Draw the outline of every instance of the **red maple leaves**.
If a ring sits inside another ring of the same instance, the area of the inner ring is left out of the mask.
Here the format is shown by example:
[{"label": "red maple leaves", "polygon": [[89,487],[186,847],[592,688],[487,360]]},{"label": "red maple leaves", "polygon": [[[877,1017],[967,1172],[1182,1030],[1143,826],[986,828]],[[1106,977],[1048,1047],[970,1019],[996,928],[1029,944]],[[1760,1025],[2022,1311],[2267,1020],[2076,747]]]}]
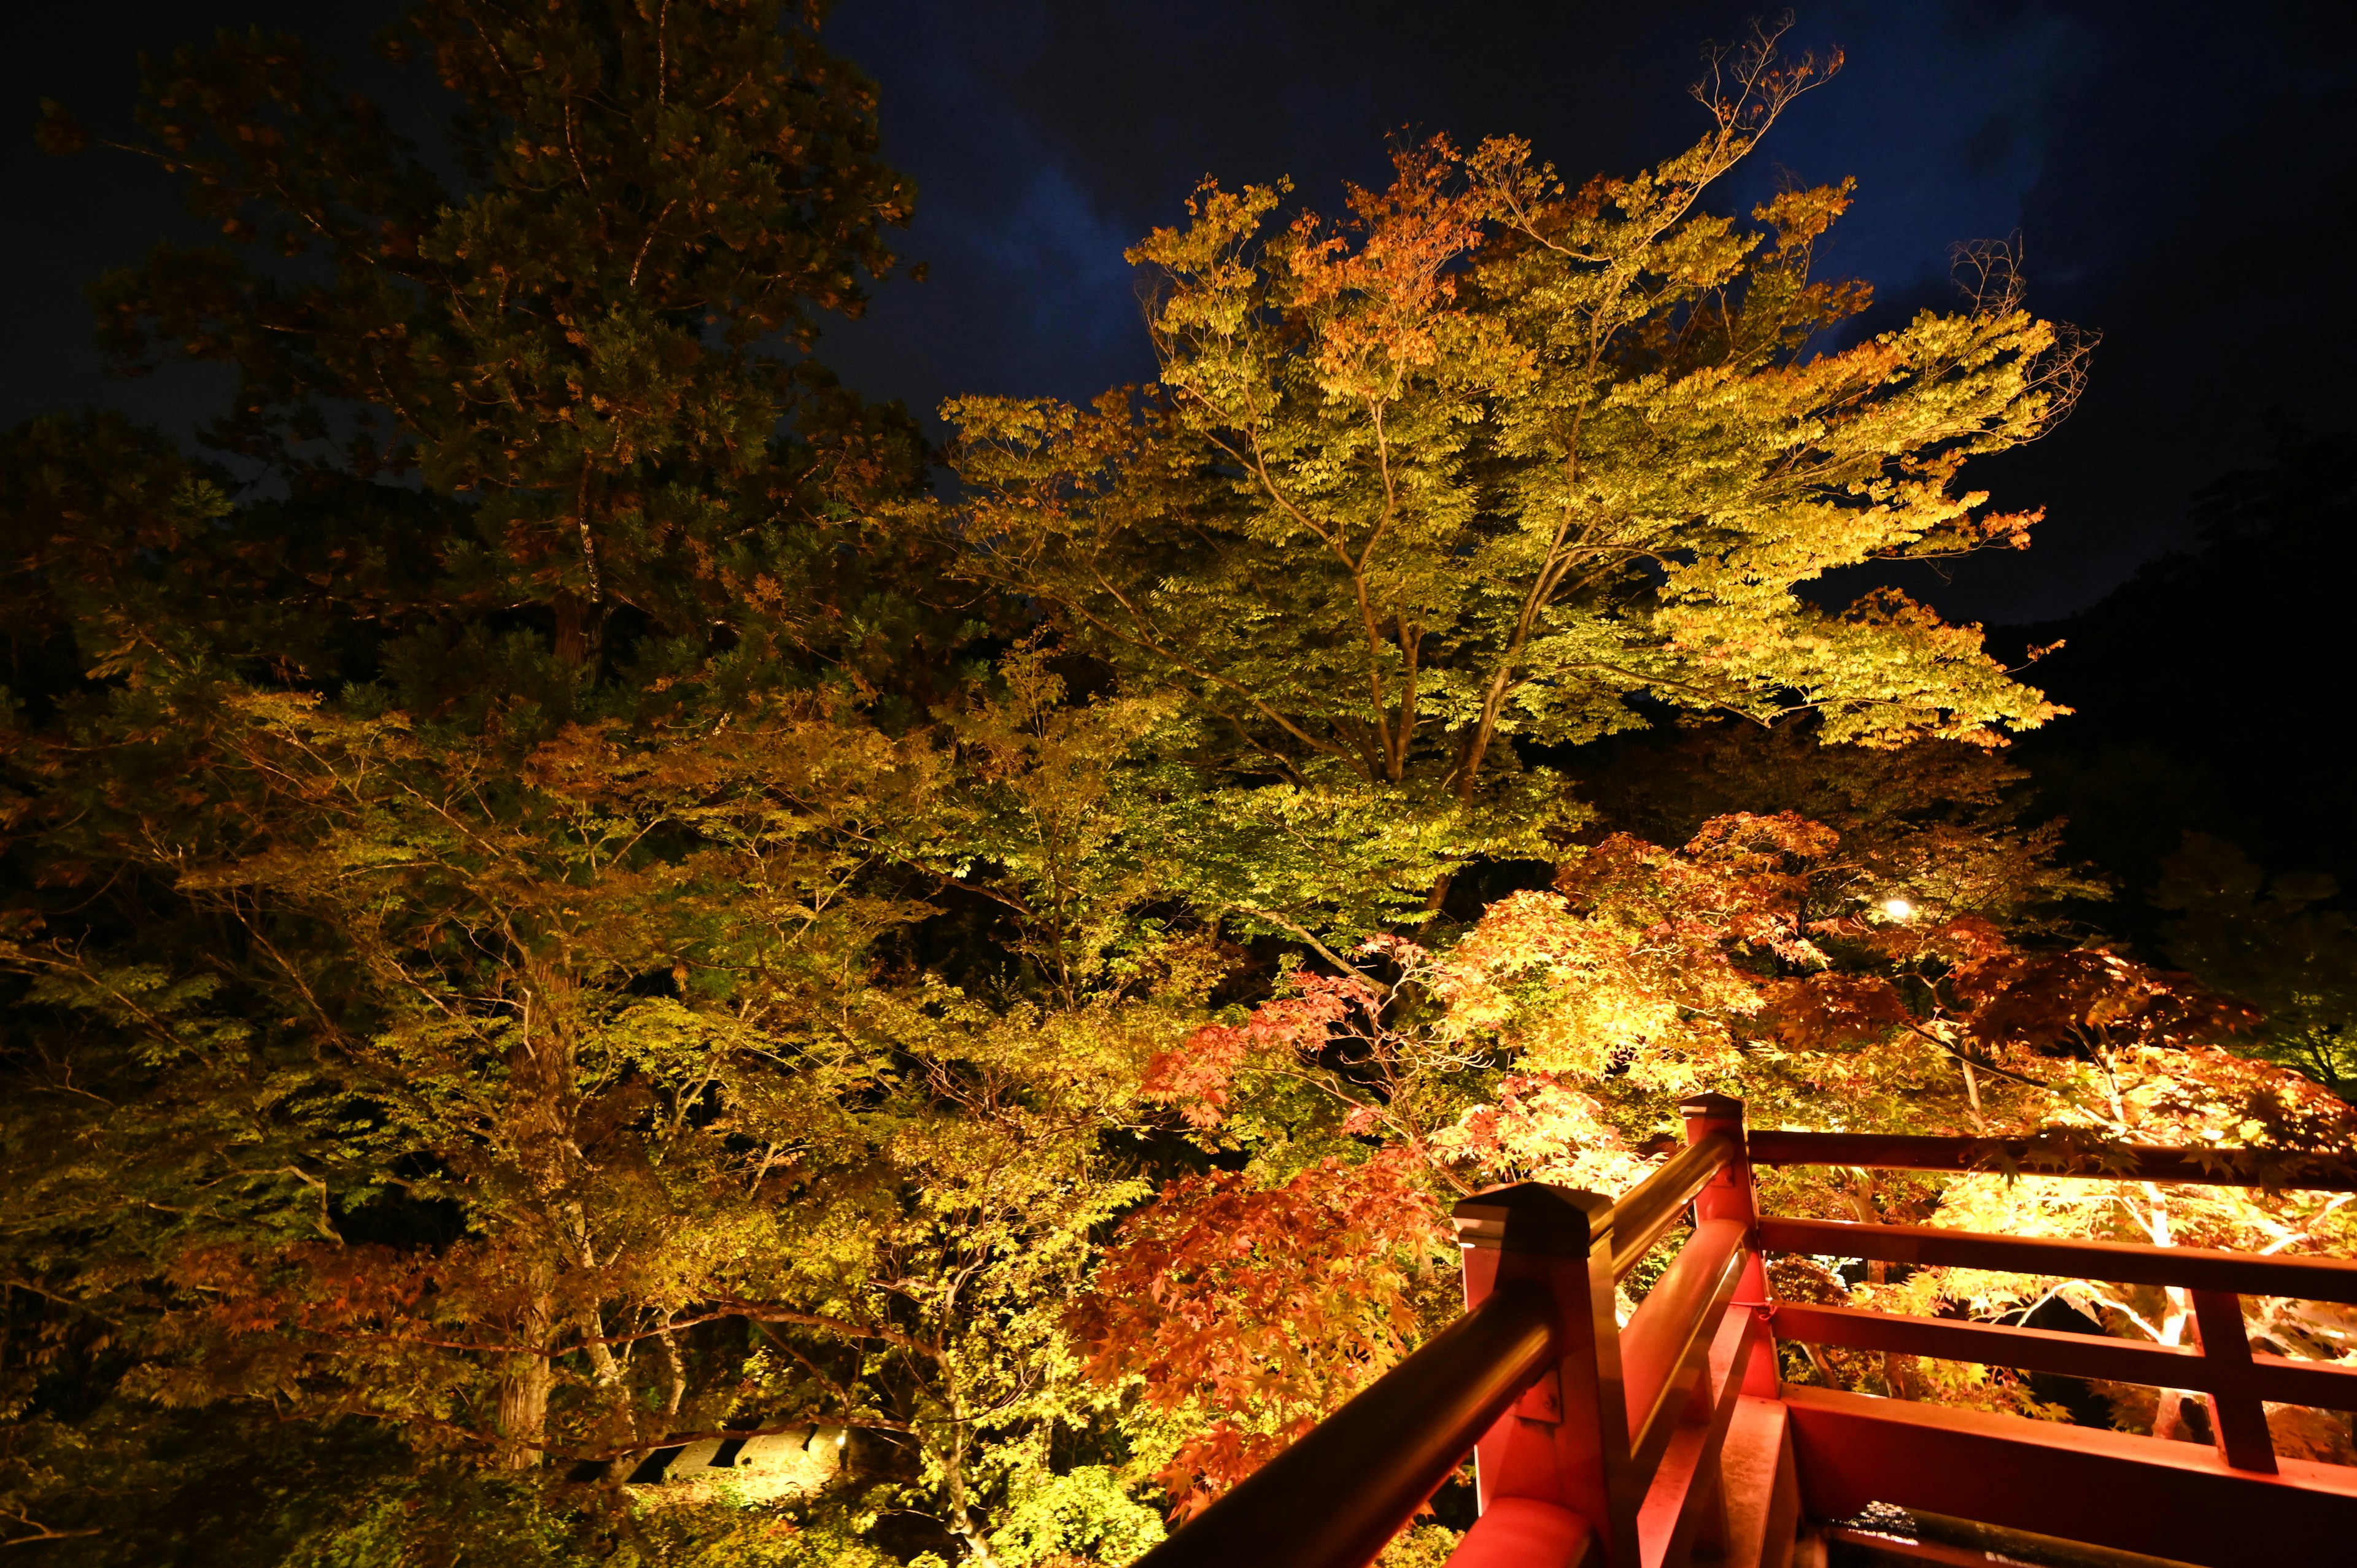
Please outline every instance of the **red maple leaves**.
[{"label": "red maple leaves", "polygon": [[1170,1183],[1154,1202],[1130,1219],[1068,1321],[1089,1353],[1089,1372],[1108,1384],[1137,1380],[1145,1403],[1192,1430],[1178,1440],[1157,1477],[1185,1517],[1251,1472],[1400,1356],[1416,1333],[1408,1294],[1415,1277],[1438,1252],[1447,1235],[1430,1189],[1404,1151],[1387,1150],[1358,1165],[1329,1157],[1275,1187],[1256,1187],[1241,1173],[1215,1172]]}]

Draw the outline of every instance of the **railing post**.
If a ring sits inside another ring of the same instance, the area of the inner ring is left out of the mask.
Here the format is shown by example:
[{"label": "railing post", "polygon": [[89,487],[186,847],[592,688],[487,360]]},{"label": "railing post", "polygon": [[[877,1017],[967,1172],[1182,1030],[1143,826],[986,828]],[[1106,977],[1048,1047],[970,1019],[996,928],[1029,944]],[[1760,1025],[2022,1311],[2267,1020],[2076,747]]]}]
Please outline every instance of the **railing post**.
[{"label": "railing post", "polygon": [[1504,1499],[1526,1498],[1570,1510],[1587,1520],[1609,1568],[1639,1568],[1636,1520],[1642,1491],[1631,1471],[1609,1235],[1595,1237],[1590,1222],[1612,1208],[1604,1196],[1526,1182],[1478,1194],[1455,1206],[1469,1310],[1507,1282],[1528,1279],[1544,1286],[1558,1309],[1561,1359],[1477,1444],[1476,1461],[1480,1506],[1485,1514]]},{"label": "railing post", "polygon": [[[2235,1468],[2270,1474],[2279,1471],[2262,1401],[2237,1379],[2206,1396],[2216,1445],[2226,1463]],[[2248,1372],[2253,1363],[2238,1294],[2229,1292],[2196,1289],[2190,1292],[2195,1314],[2195,1330],[2205,1364],[2220,1373]]]},{"label": "railing post", "polygon": [[[1693,1205],[1695,1222],[1717,1219],[1736,1219],[1745,1226],[1747,1255],[1735,1300],[1765,1318],[1771,1311],[1763,1266],[1757,1244],[1758,1209],[1750,1163],[1745,1150],[1744,1103],[1723,1094],[1707,1093],[1691,1097],[1680,1103],[1690,1147],[1715,1132],[1726,1131],[1733,1139],[1739,1153],[1696,1195]],[[1773,1332],[1762,1336],[1742,1376],[1743,1393],[1770,1400],[1779,1396],[1780,1376]]]}]

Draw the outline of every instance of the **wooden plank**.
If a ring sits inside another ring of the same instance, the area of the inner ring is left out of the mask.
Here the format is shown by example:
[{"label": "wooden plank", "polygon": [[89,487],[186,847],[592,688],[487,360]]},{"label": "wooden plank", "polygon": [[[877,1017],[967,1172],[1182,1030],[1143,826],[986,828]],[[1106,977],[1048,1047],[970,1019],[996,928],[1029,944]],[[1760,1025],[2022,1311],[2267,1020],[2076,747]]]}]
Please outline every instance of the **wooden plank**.
[{"label": "wooden plank", "polygon": [[2357,1469],[2284,1458],[2276,1476],[2231,1469],[2211,1446],[1788,1384],[1784,1393],[1806,1511],[1818,1518],[1848,1518],[1876,1500],[2052,1536],[2225,1568],[2266,1568],[2347,1562],[2357,1533]]},{"label": "wooden plank", "polygon": [[2088,1147],[2021,1140],[1751,1129],[1747,1133],[1747,1157],[1756,1165],[1830,1165],[1870,1168],[2014,1172],[2094,1179],[2339,1191],[2357,1190],[2357,1161],[2243,1149],[2188,1149],[2122,1144]]},{"label": "wooden plank", "polygon": [[1587,1521],[1576,1512],[1553,1503],[1528,1498],[1503,1498],[1491,1504],[1447,1559],[1447,1568],[1574,1568],[1593,1563],[1598,1555],[1597,1539]]},{"label": "wooden plank", "polygon": [[1779,1303],[1773,1322],[1778,1338],[1869,1351],[1902,1354],[2169,1388],[2203,1390],[2205,1373],[2199,1350],[2082,1335],[1954,1320],[1924,1318],[1851,1308]]},{"label": "wooden plank", "polygon": [[1778,1338],[1803,1342],[2208,1392],[2237,1391],[2273,1402],[2357,1411],[2357,1369],[2255,1354],[2242,1367],[2221,1367],[2195,1348],[2016,1326],[1895,1315],[1859,1309],[1779,1303],[1774,1322]]},{"label": "wooden plank", "polygon": [[2045,1276],[2150,1284],[2357,1305],[2357,1262],[2338,1259],[2264,1257],[2218,1251],[2028,1237],[1995,1236],[1960,1230],[1767,1217],[1760,1222],[1760,1250],[1825,1256],[1867,1258],[1923,1265],[1958,1266]]},{"label": "wooden plank", "polygon": [[1735,1289],[1747,1228],[1734,1219],[1715,1219],[1703,1223],[1620,1331],[1620,1359],[1632,1452],[1642,1454],[1649,1431],[1662,1415],[1664,1397],[1673,1398],[1682,1370],[1694,1374],[1684,1380],[1690,1384],[1698,1377],[1703,1348],[1719,1327],[1719,1316]]},{"label": "wooden plank", "polygon": [[1785,1409],[1780,1402],[1746,1395],[1740,1398],[1722,1448],[1721,1469],[1728,1519],[1728,1541],[1723,1568],[1791,1568],[1799,1518],[1798,1487]]},{"label": "wooden plank", "polygon": [[1690,1404],[1667,1434],[1636,1520],[1639,1561],[1654,1568],[1685,1563],[1703,1540],[1719,1541],[1726,1522],[1722,1465],[1727,1435],[1742,1396],[1743,1369],[1766,1337],[1763,1325],[1747,1309],[1722,1309],[1706,1349],[1702,1386],[1707,1416]]},{"label": "wooden plank", "polygon": [[2255,1352],[2251,1355],[2253,1390],[2262,1398],[2272,1402],[2357,1412],[2357,1369]]}]

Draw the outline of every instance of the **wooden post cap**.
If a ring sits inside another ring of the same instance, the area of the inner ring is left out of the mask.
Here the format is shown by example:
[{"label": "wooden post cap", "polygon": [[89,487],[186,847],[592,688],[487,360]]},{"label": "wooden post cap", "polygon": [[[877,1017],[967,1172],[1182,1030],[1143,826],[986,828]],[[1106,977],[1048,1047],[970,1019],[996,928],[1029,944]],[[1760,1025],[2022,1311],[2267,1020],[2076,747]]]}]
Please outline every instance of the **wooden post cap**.
[{"label": "wooden post cap", "polygon": [[1458,1201],[1451,1211],[1460,1245],[1570,1258],[1587,1258],[1592,1242],[1591,1217],[1609,1209],[1611,1200],[1599,1194],[1529,1182],[1491,1188]]}]

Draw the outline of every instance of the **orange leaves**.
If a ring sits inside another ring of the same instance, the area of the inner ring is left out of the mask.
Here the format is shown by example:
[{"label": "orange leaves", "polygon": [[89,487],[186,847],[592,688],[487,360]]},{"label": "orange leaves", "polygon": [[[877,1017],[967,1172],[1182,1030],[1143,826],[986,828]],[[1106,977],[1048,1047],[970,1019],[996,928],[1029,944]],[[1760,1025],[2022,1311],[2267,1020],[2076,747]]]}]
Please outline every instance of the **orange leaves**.
[{"label": "orange leaves", "polygon": [[1204,1130],[1218,1125],[1229,1098],[1230,1080],[1249,1049],[1250,1027],[1206,1026],[1192,1032],[1176,1049],[1157,1053],[1149,1062],[1140,1090],[1143,1099],[1177,1105],[1189,1124]]},{"label": "orange leaves", "polygon": [[[1171,1182],[1150,1206],[1126,1220],[1073,1318],[1102,1376],[1144,1376],[1152,1400],[1166,1405],[1211,1390],[1272,1391],[1294,1378],[1351,1376],[1368,1361],[1394,1351],[1411,1324],[1399,1288],[1408,1262],[1437,1246],[1443,1235],[1437,1209],[1405,1154],[1388,1150],[1355,1165],[1329,1157],[1275,1187],[1256,1188],[1240,1173],[1217,1172]],[[1368,1263],[1394,1253],[1393,1273]]]},{"label": "orange leaves", "polygon": [[1814,864],[1831,854],[1839,841],[1837,832],[1790,812],[1764,816],[1742,811],[1706,821],[1676,859],[1663,864],[1663,881],[1698,913],[1715,914],[1736,941],[1758,946],[1787,963],[1821,965],[1826,961],[1802,931],[1801,914]]},{"label": "orange leaves", "polygon": [[[2023,511],[1986,514],[1961,521],[1954,532],[1960,548],[1968,549],[1986,546],[2018,550],[2029,548],[2032,530],[2045,520],[2044,507]],[[2028,657],[2032,660],[2050,649],[2033,650]]]},{"label": "orange leaves", "polygon": [[1266,1053],[1315,1052],[1354,1006],[1372,1012],[1379,1004],[1372,988],[1356,978],[1335,979],[1297,970],[1286,976],[1295,994],[1263,1003],[1242,1026],[1206,1025],[1190,1033],[1177,1048],[1158,1053],[1150,1060],[1140,1090],[1145,1099],[1177,1105],[1189,1123],[1204,1130],[1219,1125],[1235,1072],[1253,1056]]},{"label": "orange leaves", "polygon": [[[1125,253],[1129,262],[1163,268],[1175,284],[1157,315],[1157,334],[1171,344],[1241,338],[1264,313],[1278,325],[1278,337],[1302,347],[1327,397],[1379,404],[1403,396],[1409,375],[1435,368],[1462,318],[1454,307],[1458,263],[1481,243],[1489,202],[1462,177],[1463,157],[1444,135],[1394,154],[1394,181],[1383,191],[1350,187],[1351,218],[1332,225],[1314,213],[1302,214],[1275,237],[1263,240],[1262,227],[1290,188],[1282,185],[1230,191],[1207,179],[1189,200],[1189,227],[1157,230]],[[1175,362],[1167,371],[1192,383]]]},{"label": "orange leaves", "polygon": [[1069,1323],[1089,1351],[1089,1374],[1108,1385],[1136,1378],[1149,1407],[1167,1413],[1202,1412],[1207,1424],[1181,1442],[1160,1479],[1186,1515],[1238,1480],[1399,1356],[1415,1331],[1407,1294],[1413,1273],[1441,1249],[1444,1234],[1437,1209],[1404,1152],[1390,1150],[1357,1165],[1329,1158],[1275,1187],[1256,1188],[1242,1174],[1220,1172],[1170,1183],[1153,1204],[1127,1220]]},{"label": "orange leaves", "polygon": [[1960,995],[1976,1004],[1970,1026],[1975,1036],[1989,1046],[2018,1045],[2041,1053],[2081,1054],[2099,1046],[2181,1047],[2214,1041],[2256,1021],[2251,1010],[2205,993],[2190,976],[2156,971],[2104,949],[2079,949],[2061,953],[1996,953],[1959,968],[1955,983]]},{"label": "orange leaves", "polygon": [[[2029,1127],[2089,1116],[2118,1122],[2130,1108],[2096,1102],[2126,1091],[2083,1085],[2057,1058],[2120,1073],[2126,1051],[2158,1052],[2197,1080],[2206,1072],[2189,1053],[2250,1024],[2249,1010],[2104,949],[2027,950],[1984,915],[1882,905],[1889,874],[1842,852],[1838,835],[1825,825],[1789,812],[1715,816],[1675,851],[1615,833],[1559,870],[1556,894],[1518,893],[1498,902],[1452,950],[1415,958],[1417,980],[1443,1010],[1433,1028],[1458,1042],[1478,1038],[1561,1091],[1623,1083],[1641,1093],[1683,1092],[1750,1077],[1750,1092],[1768,1093],[1770,1070],[1810,1106],[1834,1095],[1848,1121],[1893,1115]],[[1517,1104],[1532,1080],[1523,1079],[1432,1144],[1491,1170],[1501,1157],[1530,1166],[1554,1137],[1566,1169],[1594,1140],[1559,1108],[1534,1119]],[[2147,1095],[2134,1115],[2179,1115]],[[1994,1074],[1984,1081],[1964,1077],[1966,1062]]]},{"label": "orange leaves", "polygon": [[1787,1050],[1839,1049],[1878,1040],[1910,1018],[1902,997],[1886,978],[1869,975],[1819,974],[1769,982],[1762,989],[1766,1004],[1757,1022],[1762,1033]]},{"label": "orange leaves", "polygon": [[469,1390],[487,1391],[501,1359],[511,1355],[560,1355],[558,1319],[545,1297],[535,1302],[513,1245],[466,1242],[435,1251],[306,1242],[270,1248],[212,1245],[189,1249],[172,1260],[165,1274],[182,1304],[164,1317],[155,1349],[176,1346],[182,1354],[157,1361],[143,1375],[150,1392],[167,1404],[195,1405],[223,1398],[317,1399],[327,1388],[341,1386],[348,1408],[414,1422],[409,1435],[421,1444],[493,1442],[490,1432],[470,1432],[461,1420]]},{"label": "orange leaves", "polygon": [[1820,967],[1826,961],[1801,924],[1809,866],[1835,845],[1832,831],[1788,814],[1713,818],[1683,851],[1670,852],[1624,834],[1612,835],[1559,870],[1557,895],[1518,893],[1493,905],[1480,925],[1435,965],[1431,988],[1449,1004],[1456,1028],[1495,1030],[1534,1069],[1597,1074],[1629,1071],[1641,1082],[1683,1093],[1733,1068],[1731,1023],[1759,1011],[1764,1002],[1749,961]]},{"label": "orange leaves", "polygon": [[1314,215],[1304,215],[1287,236],[1294,305],[1312,331],[1319,383],[1329,396],[1377,403],[1399,396],[1407,374],[1439,363],[1443,339],[1461,328],[1453,266],[1482,242],[1486,202],[1460,176],[1461,156],[1444,135],[1394,153],[1395,183],[1381,193],[1351,186],[1349,198],[1355,222],[1329,230]]},{"label": "orange leaves", "polygon": [[167,1275],[176,1286],[199,1294],[202,1321],[214,1329],[233,1334],[267,1332],[283,1328],[328,1335],[388,1332],[438,1296],[446,1309],[457,1305],[449,1290],[468,1270],[464,1248],[443,1257],[367,1245],[344,1246],[307,1241],[261,1253],[221,1245],[194,1249],[175,1259]]}]

